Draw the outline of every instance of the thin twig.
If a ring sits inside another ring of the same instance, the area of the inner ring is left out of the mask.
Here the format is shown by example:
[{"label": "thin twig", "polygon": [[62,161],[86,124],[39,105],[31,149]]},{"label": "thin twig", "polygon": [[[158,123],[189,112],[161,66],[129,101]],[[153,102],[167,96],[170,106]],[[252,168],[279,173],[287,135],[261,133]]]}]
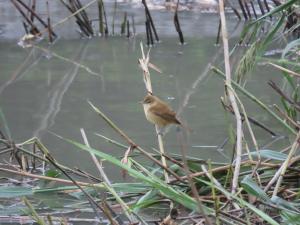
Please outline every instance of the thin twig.
[{"label": "thin twig", "polygon": [[90,102],[88,100],[88,102],[92,108],[96,111],[96,113],[104,119],[108,124],[111,127],[124,138],[124,139],[133,149],[137,149],[139,151],[148,158],[154,162],[165,170],[169,173],[173,175],[177,180],[181,180],[179,176],[173,171],[163,165],[160,161],[155,158],[145,150],[139,146],[130,138],[118,127],[117,127],[115,123],[113,122],[102,112]]},{"label": "thin twig", "polygon": [[[114,196],[121,202],[119,202],[124,212],[128,219],[132,224],[134,220],[135,220],[132,215],[129,214],[130,210],[129,208],[117,194],[112,185],[105,172],[103,168],[102,161],[100,161],[100,163],[95,155],[96,154],[90,153],[93,160],[100,174],[104,181],[104,185]],[[90,146],[84,130],[82,127],[80,130],[84,141],[85,145],[90,148]],[[107,203],[106,206],[107,207],[111,208],[110,207]]]},{"label": "thin twig", "polygon": [[[234,94],[233,94],[231,88],[227,89],[228,93],[228,96],[233,108],[235,114],[236,120],[236,129],[237,133],[236,142],[236,158],[235,163],[236,161],[235,168],[232,183],[232,193],[235,193],[237,189],[238,185],[238,181],[240,169],[242,150],[242,122],[241,117],[238,106],[236,102]],[[228,37],[226,25],[226,21],[224,9],[224,2],[223,0],[219,0],[219,6],[221,22],[222,37],[223,41],[224,55],[225,66],[226,84],[227,87],[231,87],[231,76],[230,63],[229,52]]]},{"label": "thin twig", "polygon": [[[143,73],[144,81],[146,88],[147,92],[152,94],[153,92],[152,87],[150,74],[148,66],[148,64],[150,60],[149,56],[150,50],[148,51],[147,56],[145,56],[142,43],[140,45],[142,54],[142,58],[139,59],[139,62],[142,69],[143,69]],[[162,136],[161,132],[159,132],[159,128],[156,124],[155,126],[156,132],[158,139],[159,148],[160,150],[162,163],[165,168],[167,168],[168,167],[164,156],[165,152]],[[169,178],[167,173],[165,169],[164,172],[165,180],[168,184],[169,181]]]},{"label": "thin twig", "polygon": [[[286,159],[280,168],[276,173],[274,176],[274,178],[277,178],[273,181],[275,182],[277,180],[277,182],[273,192],[272,197],[277,196],[277,194],[283,179],[283,175],[284,176],[287,169],[290,164],[291,160],[293,156],[297,150],[299,145],[300,139],[300,131],[299,131],[294,142],[288,155]],[[272,185],[272,184],[270,181],[267,186],[268,187]]]}]

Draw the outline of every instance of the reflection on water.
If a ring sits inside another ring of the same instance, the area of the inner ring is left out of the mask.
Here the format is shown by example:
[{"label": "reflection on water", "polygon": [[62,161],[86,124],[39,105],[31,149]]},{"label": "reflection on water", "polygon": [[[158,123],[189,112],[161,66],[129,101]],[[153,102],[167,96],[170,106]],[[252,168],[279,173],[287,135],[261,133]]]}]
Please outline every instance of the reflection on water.
[{"label": "reflection on water", "polygon": [[[95,104],[135,141],[147,149],[157,148],[157,142],[154,127],[146,121],[142,107],[138,102],[145,96],[145,89],[142,77],[142,72],[138,65],[137,61],[140,56],[139,40],[125,40],[121,38],[104,39],[97,38],[86,41],[80,40],[58,41],[50,50],[58,54],[87,66],[93,71],[98,72],[100,76],[92,75],[77,65],[60,59],[54,56],[50,57],[38,49],[20,49],[13,41],[1,45],[0,61],[2,70],[0,102],[13,138],[18,142],[23,141],[33,136],[39,136],[53,154],[61,161],[69,165],[92,171],[94,168],[88,155],[74,149],[48,132],[48,130],[68,138],[82,142],[79,128],[84,128],[92,146],[106,152],[120,156],[125,152],[121,148],[107,143],[94,133],[98,133],[124,143],[122,139],[91,109],[87,102],[88,99]],[[154,93],[170,103],[173,108],[178,110],[179,116],[194,131],[187,136],[188,153],[205,159],[210,158],[214,161],[229,161],[231,157],[231,145],[227,144],[222,152],[217,149],[228,136],[228,125],[232,119],[231,115],[226,115],[220,103],[220,98],[223,94],[223,81],[209,71],[210,63],[218,65],[219,57],[222,57],[222,50],[214,46],[210,38],[192,39],[184,46],[177,45],[173,38],[168,40],[151,49],[151,61],[163,71],[163,73],[151,72]],[[266,103],[273,103],[277,97],[269,94],[265,88],[267,80],[275,77],[270,71],[262,70],[254,74],[246,86]],[[171,153],[180,153],[175,127],[170,127],[164,138],[167,151]],[[246,100],[248,114],[276,129],[277,124],[260,111],[257,107]],[[257,127],[256,134],[261,145],[269,141],[270,136]],[[119,176],[119,172],[112,172],[110,176]],[[261,82],[254,81],[258,75]]]}]

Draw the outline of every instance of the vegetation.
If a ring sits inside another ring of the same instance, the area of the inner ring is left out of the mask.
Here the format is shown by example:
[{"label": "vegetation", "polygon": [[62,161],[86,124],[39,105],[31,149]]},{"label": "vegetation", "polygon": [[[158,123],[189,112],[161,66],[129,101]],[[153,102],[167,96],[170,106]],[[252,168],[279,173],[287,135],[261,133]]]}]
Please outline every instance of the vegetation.
[{"label": "vegetation", "polygon": [[[112,129],[124,139],[126,146],[104,135],[99,135],[104,141],[124,150],[124,157],[120,159],[90,146],[85,131],[81,129],[84,144],[53,134],[58,138],[70,144],[76,151],[84,151],[90,155],[99,172],[99,178],[84,171],[67,167],[60,160],[53,157],[50,151],[36,137],[17,144],[10,139],[8,129],[3,125],[1,135],[1,155],[10,153],[12,161],[0,164],[0,172],[4,172],[7,186],[0,186],[1,209],[0,220],[12,220],[25,223],[35,222],[39,224],[65,224],[79,222],[85,223],[114,224],[243,224],[300,224],[299,187],[300,158],[297,154],[300,142],[299,108],[299,79],[300,75],[299,52],[300,40],[292,38],[300,34],[299,1],[289,0],[266,13],[246,26],[239,42],[230,50],[228,44],[226,22],[223,4],[223,0],[220,0],[221,31],[224,50],[224,63],[225,73],[215,65],[210,68],[216,75],[225,80],[225,96],[221,99],[224,109],[235,116],[236,126],[231,130],[234,152],[231,164],[223,164],[188,156],[183,131],[177,131],[181,149],[181,156],[170,154],[164,149],[163,136],[156,127],[159,150],[156,154],[152,154],[135,142],[113,121],[101,111],[100,107],[88,102],[89,107]],[[257,126],[269,133],[273,134],[272,129],[249,116],[240,95],[252,101],[268,115],[274,118],[285,130],[291,141],[281,152],[259,146],[256,139],[252,126]],[[258,62],[266,66],[271,66],[281,71],[284,84],[284,89],[271,80],[269,84],[281,101],[281,105],[274,105],[272,109],[244,87],[248,78],[247,74],[256,67]],[[150,50],[146,54],[141,43],[141,57],[138,62],[142,70],[146,92],[153,93],[149,69],[161,70],[150,62]],[[134,181],[127,183],[110,181],[102,165],[104,161],[119,167],[125,176],[131,176]],[[265,53],[274,44],[288,37],[280,57],[268,57]],[[236,66],[231,64],[231,56],[241,44],[251,45]],[[108,33],[103,1],[98,1],[100,19],[105,21],[106,25],[99,28],[102,34]],[[86,15],[83,13],[77,18],[87,35],[93,33],[86,20]],[[165,210],[163,215],[149,219],[145,210]],[[147,15],[148,33],[155,30],[149,11]],[[22,198],[23,204],[18,204],[14,207],[7,207],[17,198]],[[149,163],[138,161],[134,156],[135,153],[143,156]],[[83,7],[78,5],[69,10],[74,14]],[[127,17],[125,15],[122,27],[125,34]],[[74,62],[87,71],[96,74],[87,67]],[[179,27],[177,4],[175,17]],[[55,33],[49,28],[49,35],[55,37]],[[3,113],[1,114],[2,124],[6,125]],[[10,178],[7,174],[16,174],[15,178]],[[77,212],[86,217],[77,217]]]}]

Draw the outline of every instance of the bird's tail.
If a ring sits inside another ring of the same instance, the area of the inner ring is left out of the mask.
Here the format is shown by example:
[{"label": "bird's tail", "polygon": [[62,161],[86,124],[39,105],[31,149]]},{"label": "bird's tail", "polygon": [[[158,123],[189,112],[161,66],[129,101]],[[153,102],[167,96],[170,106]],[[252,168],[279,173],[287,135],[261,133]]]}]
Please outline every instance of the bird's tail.
[{"label": "bird's tail", "polygon": [[193,132],[193,130],[185,124],[180,121],[178,121],[179,123],[178,124],[184,129],[188,132],[191,133]]}]

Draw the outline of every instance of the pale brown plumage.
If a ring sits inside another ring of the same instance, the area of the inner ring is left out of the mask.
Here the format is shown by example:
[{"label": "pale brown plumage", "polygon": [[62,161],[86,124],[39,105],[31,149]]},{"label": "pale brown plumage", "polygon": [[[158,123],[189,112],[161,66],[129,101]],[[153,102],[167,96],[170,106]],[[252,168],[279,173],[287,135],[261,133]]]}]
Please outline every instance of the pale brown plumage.
[{"label": "pale brown plumage", "polygon": [[167,103],[164,102],[157,97],[149,94],[147,95],[146,95],[142,103],[143,103],[144,110],[147,120],[152,123],[159,126],[160,127],[164,127],[170,124],[177,124],[182,125],[180,121],[176,118],[176,114]]}]

